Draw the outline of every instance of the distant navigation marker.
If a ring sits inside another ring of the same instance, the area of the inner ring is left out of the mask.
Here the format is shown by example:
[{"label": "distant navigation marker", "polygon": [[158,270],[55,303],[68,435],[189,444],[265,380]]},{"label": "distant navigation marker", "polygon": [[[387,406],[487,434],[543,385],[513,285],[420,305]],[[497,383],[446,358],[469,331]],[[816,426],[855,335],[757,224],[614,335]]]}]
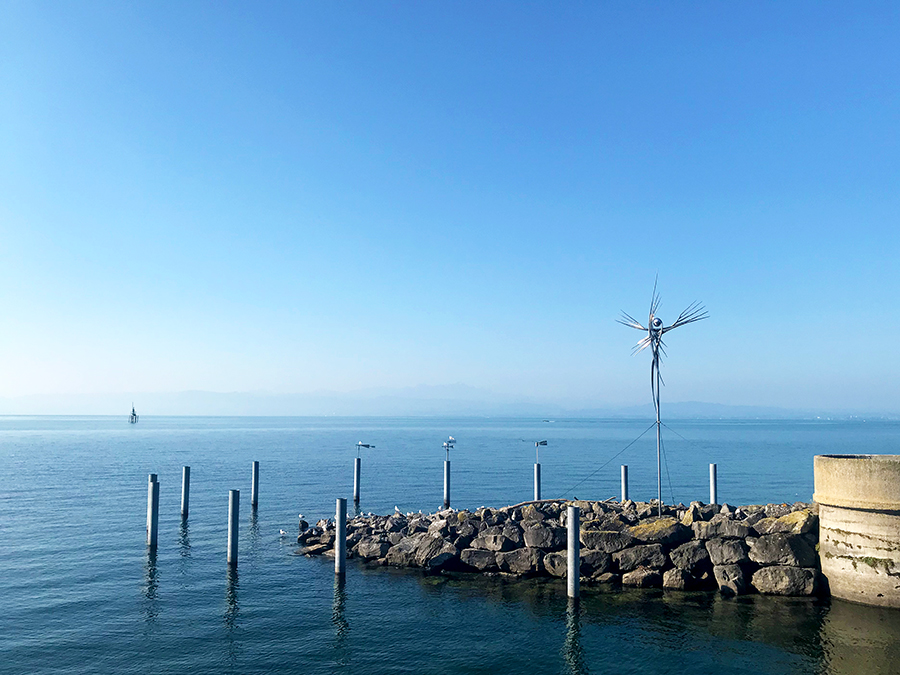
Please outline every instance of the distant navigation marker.
[{"label": "distant navigation marker", "polygon": [[663,321],[656,315],[660,301],[660,297],[657,292],[657,280],[654,285],[649,314],[648,327],[643,326],[635,319],[624,311],[618,322],[626,326],[647,332],[646,336],[639,341],[635,347],[633,353],[638,353],[650,346],[652,355],[651,372],[651,391],[655,407],[656,417],[658,491],[658,513],[661,517],[661,473],[660,450],[661,446],[660,423],[660,386],[662,382],[660,374],[660,353],[665,354],[665,344],[662,340],[663,335],[674,328],[707,318],[708,314],[704,307],[698,302],[694,302],[686,308],[670,326],[664,326]]},{"label": "distant navigation marker", "polygon": [[132,424],[136,424],[138,422],[139,418],[135,411],[134,404],[133,405],[131,414],[129,418],[129,422]]}]

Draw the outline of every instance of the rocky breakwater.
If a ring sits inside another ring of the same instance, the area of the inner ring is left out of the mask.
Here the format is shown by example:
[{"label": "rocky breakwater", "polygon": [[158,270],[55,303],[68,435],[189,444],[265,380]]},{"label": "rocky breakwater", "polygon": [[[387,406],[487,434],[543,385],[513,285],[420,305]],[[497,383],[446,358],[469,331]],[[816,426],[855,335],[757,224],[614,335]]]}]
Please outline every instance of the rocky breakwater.
[{"label": "rocky breakwater", "polygon": [[[432,514],[361,515],[347,521],[347,554],[372,564],[418,568],[433,573],[463,572],[531,577],[536,576],[564,577],[566,573],[566,505],[573,503],[581,508],[581,574],[583,583],[606,583],[683,590],[716,590],[731,596],[752,592],[780,595],[813,595],[819,587],[818,526],[817,505],[804,503],[756,505],[737,507],[700,504],[665,506],[661,518],[653,504],[628,501],[622,503],[587,501],[541,501],[496,509],[484,507],[475,511],[442,510]],[[321,520],[312,528],[301,522],[298,553],[308,555],[333,555],[334,521]]]}]

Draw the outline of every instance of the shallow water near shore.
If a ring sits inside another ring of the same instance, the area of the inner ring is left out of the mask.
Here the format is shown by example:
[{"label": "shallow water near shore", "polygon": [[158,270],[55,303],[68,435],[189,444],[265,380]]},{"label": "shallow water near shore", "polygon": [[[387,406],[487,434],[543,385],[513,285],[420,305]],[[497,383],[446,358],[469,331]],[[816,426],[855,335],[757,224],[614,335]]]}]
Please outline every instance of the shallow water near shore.
[{"label": "shallow water near shore", "polygon": [[[377,446],[363,454],[361,511],[434,511],[442,500],[442,440],[454,435],[452,498],[454,507],[501,506],[530,499],[535,440],[549,440],[541,452],[544,495],[602,499],[618,494],[619,464],[629,464],[633,499],[655,497],[655,440],[650,432],[616,459],[611,459],[647,428],[651,421],[594,420],[307,418],[152,418],[130,425],[122,418],[0,417],[0,618],[0,672],[63,673],[293,673],[602,673],[606,672],[827,673],[890,673],[900,660],[900,612],[827,601],[749,596],[728,601],[715,595],[588,588],[578,606],[569,605],[560,581],[427,577],[415,572],[366,567],[349,560],[345,583],[336,584],[331,560],[294,556],[298,512],[311,521],[333,515],[335,497],[350,497],[357,440]],[[663,479],[665,501],[708,500],[708,463],[718,463],[720,501],[732,504],[810,501],[813,487],[812,458],[816,453],[900,453],[900,424],[892,422],[677,421],[664,430],[668,470]],[[229,574],[225,564],[227,490],[242,489],[239,569]],[[145,548],[146,480],[153,471],[161,482],[159,550],[151,557]],[[181,466],[192,466],[191,515],[184,525],[179,516]],[[260,460],[260,505],[254,513],[249,506],[250,461]]]}]

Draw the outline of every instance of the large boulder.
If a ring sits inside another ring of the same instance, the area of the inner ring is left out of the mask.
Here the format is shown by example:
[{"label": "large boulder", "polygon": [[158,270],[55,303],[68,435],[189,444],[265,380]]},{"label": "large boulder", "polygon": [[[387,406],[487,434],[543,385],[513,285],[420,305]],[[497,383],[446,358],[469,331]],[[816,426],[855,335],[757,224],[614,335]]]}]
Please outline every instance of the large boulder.
[{"label": "large boulder", "polygon": [[629,532],[637,541],[648,544],[657,543],[666,546],[675,546],[685,542],[692,538],[692,530],[684,525],[674,518],[670,517],[664,517],[639,524],[630,528]]},{"label": "large boulder", "polygon": [[812,595],[816,590],[818,574],[816,568],[803,568],[787,566],[768,566],[757,570],[752,577],[751,584],[760,593],[776,595],[793,596],[805,596]]},{"label": "large boulder", "polygon": [[713,567],[716,582],[720,591],[723,595],[730,596],[745,594],[747,589],[746,579],[743,568],[735,564],[719,565]]},{"label": "large boulder", "polygon": [[455,533],[451,532],[452,542],[460,549],[469,548],[472,542],[478,534],[478,530],[473,524],[471,520],[466,520],[457,527]]},{"label": "large boulder", "polygon": [[426,561],[424,566],[429,570],[434,572],[446,569],[456,569],[460,567],[459,552],[457,548],[451,544],[445,543],[438,553]]},{"label": "large boulder", "polygon": [[432,522],[429,526],[427,531],[429,535],[435,536],[446,537],[449,533],[449,522],[445,519],[439,519]]},{"label": "large boulder", "polygon": [[644,588],[659,588],[662,584],[662,575],[658,570],[645,568],[642,567],[623,574],[621,578],[621,583],[626,586],[630,586]]},{"label": "large boulder", "polygon": [[621,572],[628,572],[636,569],[640,567],[659,569],[665,566],[667,560],[662,545],[658,544],[646,544],[637,546],[613,553],[612,556]]},{"label": "large boulder", "polygon": [[397,566],[404,567],[413,566],[415,563],[416,550],[421,540],[428,535],[422,532],[403,538],[389,549],[385,557],[387,564]]},{"label": "large boulder", "polygon": [[496,554],[490,551],[479,549],[470,548],[460,551],[460,560],[464,567],[471,570],[482,572],[488,572],[497,570]]},{"label": "large boulder", "polygon": [[740,564],[749,562],[748,551],[748,547],[744,540],[734,539],[714,538],[706,541],[706,548],[709,553],[710,559],[713,565],[723,565]]},{"label": "large boulder", "polygon": [[496,552],[513,550],[515,546],[511,540],[502,534],[498,533],[489,533],[483,532],[471,542],[471,547]]},{"label": "large boulder", "polygon": [[511,541],[514,548],[518,548],[524,546],[524,540],[522,528],[514,522],[508,520],[502,527],[502,535]]},{"label": "large boulder", "polygon": [[418,545],[415,550],[413,561],[415,565],[422,567],[426,566],[429,561],[438,554],[447,543],[441,536],[428,534],[426,533],[420,540]]},{"label": "large boulder", "polygon": [[763,535],[778,533],[791,534],[805,534],[811,532],[817,532],[818,524],[818,517],[807,509],[801,509],[776,518],[768,517],[757,520],[753,527],[758,534]]},{"label": "large boulder", "polygon": [[581,544],[587,548],[600,550],[610,553],[622,550],[634,544],[635,540],[628,532],[604,530],[582,529],[580,533]]},{"label": "large boulder", "polygon": [[563,552],[546,553],[543,559],[544,570],[550,575],[556,577],[565,577],[567,573],[567,554]]},{"label": "large boulder", "polygon": [[523,528],[523,535],[525,546],[544,549],[546,551],[556,551],[565,547],[566,543],[566,529],[556,526],[540,524],[530,524]]},{"label": "large boulder", "polygon": [[689,573],[693,573],[704,568],[708,569],[710,562],[710,554],[708,553],[703,541],[693,540],[685,543],[672,550],[669,554],[669,557],[676,568],[683,570]]},{"label": "large boulder", "polygon": [[743,539],[750,535],[750,528],[742,522],[732,520],[725,516],[720,514],[707,521],[697,521],[692,524],[693,533],[695,538],[705,540],[718,537],[725,538]]},{"label": "large boulder", "polygon": [[609,571],[612,565],[612,560],[610,554],[601,550],[587,549],[582,549],[580,556],[580,575],[588,577],[596,577]]},{"label": "large boulder", "polygon": [[381,539],[365,539],[360,541],[357,547],[357,554],[364,559],[373,559],[385,557],[391,545],[388,541]]},{"label": "large boulder", "polygon": [[521,508],[521,520],[530,523],[543,521],[548,518],[548,515],[546,514],[534,504],[528,504]]},{"label": "large boulder", "polygon": [[662,583],[663,588],[673,590],[691,590],[695,584],[693,577],[685,569],[673,568],[663,572]]},{"label": "large boulder", "polygon": [[518,549],[496,554],[496,561],[500,571],[523,576],[531,576],[542,573],[544,569],[543,563],[544,553],[541,549],[529,547],[524,547]]},{"label": "large boulder", "polygon": [[815,550],[807,541],[804,535],[797,535],[777,533],[759,537],[750,547],[749,556],[752,561],[764,566],[777,565],[799,567],[815,567],[818,561]]}]

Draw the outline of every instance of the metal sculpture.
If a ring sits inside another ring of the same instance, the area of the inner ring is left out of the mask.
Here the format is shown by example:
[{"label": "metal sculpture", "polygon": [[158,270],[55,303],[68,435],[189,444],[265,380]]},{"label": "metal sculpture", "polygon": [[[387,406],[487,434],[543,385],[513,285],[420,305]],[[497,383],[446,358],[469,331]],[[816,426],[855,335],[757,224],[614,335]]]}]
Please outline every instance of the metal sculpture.
[{"label": "metal sculpture", "polygon": [[547,446],[547,443],[548,444],[546,440],[542,440],[540,441],[536,441],[535,443],[536,455],[536,464],[539,464],[539,447],[542,446]]},{"label": "metal sculpture", "polygon": [[639,353],[650,347],[652,356],[651,371],[651,389],[656,415],[658,491],[657,501],[658,505],[658,513],[661,517],[661,478],[660,387],[662,383],[660,372],[660,355],[666,355],[663,337],[666,333],[678,327],[707,318],[709,315],[701,303],[695,302],[688,306],[671,325],[665,326],[657,315],[660,299],[657,289],[657,280],[654,285],[649,313],[648,326],[646,327],[624,311],[617,321],[623,325],[647,332],[646,336],[639,341],[634,348],[633,354]]},{"label": "metal sculpture", "polygon": [[375,448],[375,445],[362,443],[362,441],[360,441],[356,444],[357,450],[357,456],[359,459],[360,455],[360,450],[363,448]]}]

